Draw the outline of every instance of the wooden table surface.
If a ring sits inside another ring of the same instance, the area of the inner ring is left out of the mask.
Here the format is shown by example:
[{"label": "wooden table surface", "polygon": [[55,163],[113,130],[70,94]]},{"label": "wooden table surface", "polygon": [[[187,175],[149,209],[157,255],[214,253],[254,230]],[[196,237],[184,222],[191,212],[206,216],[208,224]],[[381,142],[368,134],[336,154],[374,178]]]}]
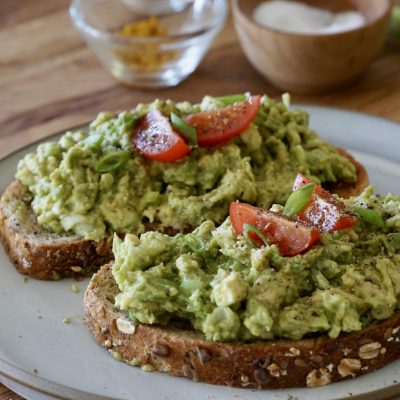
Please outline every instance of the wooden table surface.
[{"label": "wooden table surface", "polygon": [[[55,132],[89,121],[101,110],[115,111],[133,107],[136,103],[149,101],[155,97],[197,101],[205,94],[219,95],[247,91],[255,93],[267,93],[272,96],[279,96],[280,92],[258,75],[245,58],[239,45],[230,20],[195,73],[177,87],[158,91],[148,91],[134,90],[117,83],[103,68],[82,41],[71,25],[67,10],[69,0],[0,0],[0,43],[2,43],[0,61],[0,157],[28,143]],[[340,107],[378,115],[400,121],[400,50],[387,44],[378,57],[360,79],[350,86],[338,92],[316,97],[292,96],[293,101]],[[0,385],[0,400],[14,400],[22,398]]]}]

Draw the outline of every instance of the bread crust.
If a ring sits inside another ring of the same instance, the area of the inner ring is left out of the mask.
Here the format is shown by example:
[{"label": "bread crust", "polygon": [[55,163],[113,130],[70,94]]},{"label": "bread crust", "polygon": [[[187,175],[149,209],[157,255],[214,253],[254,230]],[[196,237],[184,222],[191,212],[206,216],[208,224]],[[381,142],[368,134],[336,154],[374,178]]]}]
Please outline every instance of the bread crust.
[{"label": "bread crust", "polygon": [[[62,235],[46,231],[38,224],[35,216],[30,206],[31,196],[28,189],[18,181],[14,181],[6,189],[0,201],[0,238],[9,257],[19,272],[38,279],[49,280],[72,276],[89,276],[105,263],[112,259],[111,246],[111,236],[99,242],[83,239],[76,235]],[[360,193],[368,183],[368,177],[365,168],[343,149],[338,149],[339,153],[347,157],[356,166],[357,174],[357,183],[341,183],[333,185],[328,189],[343,197],[347,197]],[[164,227],[157,224],[148,224],[145,230],[157,230],[172,235],[179,231],[170,227]],[[16,209],[20,203],[26,205],[26,210],[23,221],[16,213]],[[194,227],[186,226],[181,231],[186,232],[192,231]]]},{"label": "bread crust", "polygon": [[354,183],[340,182],[332,184],[326,184],[323,186],[331,192],[334,193],[343,198],[347,198],[353,196],[359,195],[363,190],[369,183],[368,174],[364,166],[355,159],[348,151],[343,148],[337,147],[336,149],[339,154],[349,159],[356,169],[357,181]]},{"label": "bread crust", "polygon": [[128,317],[113,307],[113,299],[118,290],[111,273],[111,264],[103,266],[93,277],[85,293],[85,311],[87,324],[96,341],[112,353],[115,357],[128,363],[151,367],[158,371],[198,381],[235,387],[263,388],[313,387],[352,378],[378,369],[400,357],[400,314],[395,315],[389,319],[371,324],[363,330],[341,335],[335,340],[321,335],[315,338],[299,340],[271,340],[248,343],[238,342],[211,342],[206,340],[202,334],[189,330],[171,326],[165,327],[141,324],[127,330]]},{"label": "bread crust", "polygon": [[[45,231],[38,223],[29,204],[31,197],[27,188],[18,181],[14,181],[6,189],[0,202],[0,236],[9,257],[19,272],[26,274],[38,279],[52,280],[72,276],[89,276],[103,264],[111,260],[111,239],[105,239],[98,243],[89,240],[85,240],[76,235],[61,235]],[[21,204],[28,205],[26,211],[22,210],[23,217],[16,211]]]}]

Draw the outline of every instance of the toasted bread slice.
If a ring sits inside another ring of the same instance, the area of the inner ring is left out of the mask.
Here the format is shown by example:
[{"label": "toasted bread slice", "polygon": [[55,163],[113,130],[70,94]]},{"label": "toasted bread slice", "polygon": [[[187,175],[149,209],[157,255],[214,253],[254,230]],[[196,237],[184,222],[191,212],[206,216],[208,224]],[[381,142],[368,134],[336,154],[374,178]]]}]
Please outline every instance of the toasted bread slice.
[{"label": "toasted bread slice", "polygon": [[0,233],[5,249],[18,271],[39,279],[57,279],[64,277],[77,275],[82,276],[89,275],[96,271],[100,265],[111,260],[111,241],[106,239],[98,243],[83,239],[76,235],[62,235],[48,232],[38,224],[30,204],[32,197],[27,188],[18,181],[14,181],[7,188],[0,201]]},{"label": "toasted bread slice", "polygon": [[[98,270],[99,266],[111,260],[111,238],[109,237],[99,242],[83,239],[76,235],[62,235],[48,232],[38,224],[30,205],[32,197],[28,189],[21,182],[15,181],[8,186],[0,201],[0,237],[3,242],[6,251],[19,272],[38,279],[51,280],[71,276],[87,276]],[[368,183],[368,176],[365,168],[343,149],[337,149],[341,154],[349,158],[357,168],[357,181],[351,184],[341,183],[329,186],[329,190],[343,197],[347,197],[360,193]],[[146,226],[146,230],[156,230],[169,234],[176,234],[177,230],[170,227],[150,224]],[[195,227],[185,226],[181,231],[188,232]]]},{"label": "toasted bread slice", "polygon": [[385,321],[373,323],[361,331],[341,335],[335,340],[323,335],[297,341],[289,340],[258,341],[253,343],[233,342],[212,342],[205,340],[203,335],[192,330],[173,325],[165,327],[155,325],[133,324],[125,314],[114,308],[114,298],[119,290],[113,278],[110,264],[104,266],[93,276],[85,294],[85,311],[87,324],[96,341],[107,349],[118,359],[131,364],[198,381],[236,387],[263,388],[312,387],[350,378],[376,370],[400,357],[400,313]]}]

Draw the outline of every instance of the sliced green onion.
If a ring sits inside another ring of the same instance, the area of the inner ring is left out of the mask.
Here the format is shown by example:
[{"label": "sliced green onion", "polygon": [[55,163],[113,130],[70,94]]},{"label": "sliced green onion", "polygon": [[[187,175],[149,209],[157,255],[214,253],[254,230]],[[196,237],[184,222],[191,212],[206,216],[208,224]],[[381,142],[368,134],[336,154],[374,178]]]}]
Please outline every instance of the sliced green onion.
[{"label": "sliced green onion", "polygon": [[312,183],[310,183],[297,190],[291,193],[284,207],[284,214],[290,217],[294,216],[304,208],[309,201],[312,195],[315,185]]},{"label": "sliced green onion", "polygon": [[246,95],[242,94],[234,94],[236,95],[231,95],[220,97],[215,98],[226,106],[231,105],[235,103],[242,102],[246,101],[248,98]]},{"label": "sliced green onion", "polygon": [[205,247],[205,245],[202,239],[193,234],[188,234],[190,235],[186,235],[185,241],[186,239],[186,244],[190,250],[191,251],[194,253],[200,253],[204,251]]},{"label": "sliced green onion", "polygon": [[103,157],[96,163],[95,168],[96,172],[104,173],[109,172],[116,170],[120,168],[127,162],[130,157],[130,152],[126,151],[115,151],[117,152],[112,152],[108,154]]},{"label": "sliced green onion", "polygon": [[360,207],[354,207],[355,212],[360,215],[361,218],[365,221],[373,225],[375,225],[381,228],[385,227],[384,226],[384,222],[378,210]]},{"label": "sliced green onion", "polygon": [[251,224],[244,224],[243,227],[243,234],[250,248],[258,248],[258,246],[256,246],[254,242],[249,235],[250,231],[256,235],[262,240],[266,247],[269,243],[269,242],[265,235],[261,232],[258,228]]},{"label": "sliced green onion", "polygon": [[286,108],[289,109],[291,100],[291,98],[290,94],[286,92],[287,93],[282,94],[282,101]]},{"label": "sliced green onion", "polygon": [[83,139],[83,143],[94,149],[99,149],[104,139],[104,135],[99,133],[95,133],[97,134],[92,134],[88,136],[84,141]]},{"label": "sliced green onion", "polygon": [[392,9],[391,19],[389,27],[389,37],[394,40],[399,41],[400,39],[400,7],[399,5],[395,5]]},{"label": "sliced green onion", "polygon": [[185,122],[184,120],[174,113],[171,113],[170,117],[172,126],[188,140],[189,144],[196,146],[198,142],[197,137],[197,132],[195,128]]}]

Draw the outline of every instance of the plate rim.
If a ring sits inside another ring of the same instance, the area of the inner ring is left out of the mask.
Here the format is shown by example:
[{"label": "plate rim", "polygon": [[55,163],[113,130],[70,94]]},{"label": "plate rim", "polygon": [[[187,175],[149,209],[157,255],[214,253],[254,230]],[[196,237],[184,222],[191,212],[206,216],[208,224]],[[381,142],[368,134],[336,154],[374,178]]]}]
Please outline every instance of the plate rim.
[{"label": "plate rim", "polygon": [[[98,395],[77,389],[54,382],[43,377],[39,376],[15,366],[8,362],[0,358],[0,378],[3,377],[20,385],[29,389],[34,390],[42,394],[53,397],[54,399],[61,400],[110,400],[110,398],[102,395]],[[60,395],[59,392],[66,392],[66,395]],[[41,384],[45,386],[37,386]],[[50,389],[54,386],[54,390]],[[4,383],[3,385],[7,387]]]},{"label": "plate rim", "polygon": [[[58,400],[109,400],[109,397],[88,392],[58,383],[32,373],[14,365],[5,360],[0,357],[0,378],[3,377],[23,386]],[[360,116],[369,119],[373,119],[396,125],[400,128],[400,121],[378,115],[370,114],[366,112],[356,111],[338,107],[333,107],[309,103],[293,103],[290,107],[301,109],[304,107],[311,107],[317,109],[337,112]],[[355,400],[395,400],[400,395],[400,382],[384,388],[378,389],[363,394],[353,395],[350,397]],[[91,121],[88,121],[69,128],[65,128],[23,145],[6,154],[0,158],[0,163],[3,163],[20,152],[28,148],[39,144],[68,131],[74,131],[88,127]],[[268,388],[258,392],[268,394]],[[293,388],[299,390],[304,388]],[[114,400],[119,398],[113,397]],[[58,393],[66,393],[61,395]],[[348,397],[341,397],[343,399]]]}]

